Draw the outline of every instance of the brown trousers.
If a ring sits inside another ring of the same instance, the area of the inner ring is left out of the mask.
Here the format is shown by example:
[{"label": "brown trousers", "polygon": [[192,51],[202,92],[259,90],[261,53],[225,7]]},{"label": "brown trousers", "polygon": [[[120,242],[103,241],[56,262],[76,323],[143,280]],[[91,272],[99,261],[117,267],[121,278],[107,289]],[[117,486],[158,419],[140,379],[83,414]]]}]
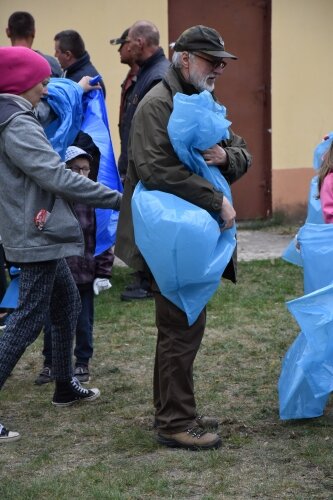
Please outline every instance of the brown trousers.
[{"label": "brown trousers", "polygon": [[[206,309],[202,311],[194,324],[189,327],[186,314],[159,293],[155,291],[156,325],[158,330],[154,374],[154,401],[156,422],[158,430],[170,432],[180,432],[193,425],[197,414],[194,394],[193,373],[193,364],[201,343],[204,332],[206,320]],[[153,290],[156,291],[156,284],[154,283]]]}]

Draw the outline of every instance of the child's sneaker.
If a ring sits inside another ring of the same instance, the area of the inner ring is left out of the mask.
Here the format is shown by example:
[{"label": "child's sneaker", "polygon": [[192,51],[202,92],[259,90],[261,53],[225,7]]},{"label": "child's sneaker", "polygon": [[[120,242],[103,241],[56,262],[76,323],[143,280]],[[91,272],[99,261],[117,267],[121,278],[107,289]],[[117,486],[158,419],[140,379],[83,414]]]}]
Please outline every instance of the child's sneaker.
[{"label": "child's sneaker", "polygon": [[38,385],[42,385],[53,381],[52,375],[51,368],[50,366],[44,366],[42,370],[38,376],[35,380],[35,384]]},{"label": "child's sneaker", "polygon": [[75,403],[80,401],[85,402],[89,402],[93,401],[99,397],[100,393],[99,389],[95,388],[91,389],[87,389],[81,386],[80,382],[74,377],[70,381],[66,382],[62,382],[56,381],[56,387],[55,392],[53,398],[52,404],[56,406],[69,406]]},{"label": "child's sneaker", "polygon": [[90,374],[88,365],[87,365],[79,364],[75,366],[74,373],[74,377],[81,383],[88,383],[90,379]]},{"label": "child's sneaker", "polygon": [[8,431],[1,423],[0,425],[0,443],[3,442],[8,442],[15,441],[19,440],[21,436],[20,435],[18,432],[10,431]]}]

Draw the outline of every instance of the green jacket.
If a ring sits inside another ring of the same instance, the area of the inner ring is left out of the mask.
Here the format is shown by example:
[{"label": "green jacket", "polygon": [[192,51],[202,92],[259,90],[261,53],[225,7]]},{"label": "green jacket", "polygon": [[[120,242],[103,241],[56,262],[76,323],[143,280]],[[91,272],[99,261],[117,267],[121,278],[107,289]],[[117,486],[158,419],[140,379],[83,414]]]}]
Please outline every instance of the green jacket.
[{"label": "green jacket", "polygon": [[[194,93],[194,88],[183,81],[178,71],[171,67],[166,75],[165,80],[156,85],[141,101],[133,118],[128,147],[128,156],[129,160],[124,192],[118,224],[117,237],[115,252],[118,257],[135,270],[147,271],[147,266],[135,243],[131,207],[131,199],[136,185],[140,179],[147,189],[168,192],[180,197],[208,211],[220,211],[224,194],[217,191],[212,184],[202,177],[195,174],[180,162],[171,145],[167,130],[168,123],[173,107],[173,97],[178,92],[189,94]],[[230,164],[221,171],[230,184],[242,176],[247,170],[251,163],[251,156],[247,150],[245,141],[230,131],[230,139],[221,143],[227,153]]]}]

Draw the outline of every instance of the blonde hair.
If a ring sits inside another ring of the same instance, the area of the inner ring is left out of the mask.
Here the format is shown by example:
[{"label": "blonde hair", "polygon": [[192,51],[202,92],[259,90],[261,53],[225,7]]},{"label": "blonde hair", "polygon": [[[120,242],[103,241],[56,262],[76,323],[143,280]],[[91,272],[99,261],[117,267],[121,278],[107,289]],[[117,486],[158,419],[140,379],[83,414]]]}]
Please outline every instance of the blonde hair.
[{"label": "blonde hair", "polygon": [[324,179],[329,173],[333,172],[333,140],[328,150],[323,159],[323,161],[319,170],[318,177],[318,198],[320,197],[320,193],[321,189]]}]

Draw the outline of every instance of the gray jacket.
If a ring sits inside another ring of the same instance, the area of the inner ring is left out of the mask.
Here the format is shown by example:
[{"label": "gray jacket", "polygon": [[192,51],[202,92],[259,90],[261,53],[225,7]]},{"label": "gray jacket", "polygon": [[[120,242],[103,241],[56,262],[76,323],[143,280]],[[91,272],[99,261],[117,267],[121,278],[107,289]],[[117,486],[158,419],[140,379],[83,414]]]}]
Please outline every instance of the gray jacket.
[{"label": "gray jacket", "polygon": [[[69,170],[50,144],[41,125],[34,114],[31,104],[24,98],[10,94],[0,94],[0,232],[6,257],[9,261],[21,263],[45,261],[76,255],[83,255],[84,243],[81,228],[69,201],[79,202],[99,208],[112,208],[119,211],[121,199],[121,194]],[[36,214],[43,209],[50,213],[42,230],[35,225]]]}]

